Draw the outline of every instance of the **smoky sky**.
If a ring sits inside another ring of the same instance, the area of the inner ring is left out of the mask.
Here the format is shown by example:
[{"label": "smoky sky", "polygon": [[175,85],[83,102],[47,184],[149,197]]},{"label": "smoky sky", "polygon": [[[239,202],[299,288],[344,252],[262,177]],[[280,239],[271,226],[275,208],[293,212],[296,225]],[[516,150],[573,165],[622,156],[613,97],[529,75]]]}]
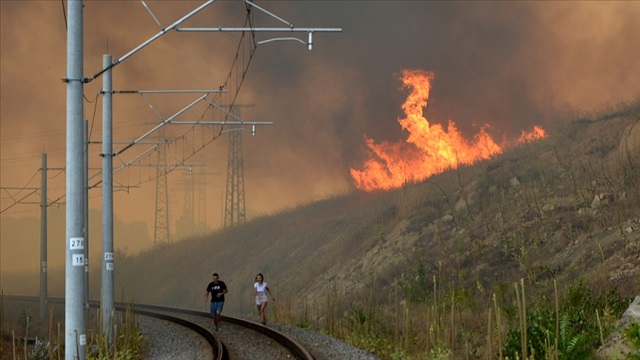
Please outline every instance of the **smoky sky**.
[{"label": "smoky sky", "polygon": [[[398,80],[402,69],[426,70],[435,74],[425,116],[431,123],[455,122],[462,133],[471,136],[484,124],[496,142],[515,138],[535,125],[551,128],[559,121],[638,97],[640,42],[640,2],[507,2],[357,1],[262,1],[256,3],[299,28],[343,28],[341,33],[313,33],[313,51],[295,41],[276,41],[256,47],[237,101],[248,106],[240,111],[247,121],[274,122],[258,128],[255,136],[243,135],[244,174],[248,214],[255,216],[354,189],[348,169],[359,169],[366,157],[364,136],[380,141],[401,141],[407,137],[398,123],[407,91]],[[65,86],[66,34],[62,3],[55,1],[1,1],[1,186],[37,186],[41,152],[49,153],[49,166],[63,168],[65,159]],[[114,89],[216,89],[224,83],[238,44],[238,34],[168,33],[114,68]],[[101,69],[103,53],[120,57],[158,32],[158,25],[139,1],[86,1],[84,8],[84,73],[89,77]],[[208,175],[193,180],[186,171],[170,174],[171,215],[174,220],[185,212],[188,184],[206,183],[208,225],[220,226],[227,161],[227,138],[220,137],[188,160]],[[147,97],[121,96],[114,98],[114,141],[132,141],[159,122],[193,100],[193,96]],[[156,191],[153,169],[124,170],[117,179],[119,187],[114,198],[117,218],[146,221],[152,233]],[[242,3],[223,0],[190,19],[184,26],[242,26],[246,9]],[[163,26],[167,26],[202,3],[193,1],[145,1]],[[92,140],[99,141],[101,132],[101,103],[98,94],[102,81],[100,77],[85,86],[85,116],[90,122]],[[286,24],[254,10],[252,21],[255,27],[280,27]],[[64,194],[64,176],[52,170],[51,196]],[[92,174],[100,174],[99,145],[90,146]],[[37,207],[16,206],[14,216],[26,211],[37,217]],[[92,207],[100,208],[99,189],[90,194]],[[147,148],[136,145],[124,160],[130,159]],[[284,35],[255,33],[257,41]],[[3,192],[2,209],[13,201]]]}]

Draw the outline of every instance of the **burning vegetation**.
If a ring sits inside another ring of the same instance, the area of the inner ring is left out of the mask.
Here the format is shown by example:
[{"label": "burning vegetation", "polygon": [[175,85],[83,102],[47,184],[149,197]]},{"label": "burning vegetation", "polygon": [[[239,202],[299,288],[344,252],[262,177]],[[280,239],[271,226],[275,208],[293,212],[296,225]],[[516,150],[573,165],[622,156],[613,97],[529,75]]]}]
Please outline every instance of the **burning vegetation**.
[{"label": "burning vegetation", "polygon": [[[462,164],[471,164],[503,152],[503,146],[498,145],[485,130],[490,126],[485,124],[472,139],[465,139],[458,130],[454,122],[450,120],[446,129],[441,124],[431,124],[422,114],[427,105],[433,73],[419,70],[403,70],[401,77],[403,88],[412,89],[402,107],[406,117],[397,120],[404,130],[410,132],[405,142],[394,142],[382,141],[379,145],[365,135],[369,158],[364,162],[363,170],[351,169],[351,174],[358,188],[365,191],[386,190],[400,187],[407,183],[415,183]],[[523,132],[517,142],[530,142],[547,136],[545,130],[535,125],[531,132]]]}]

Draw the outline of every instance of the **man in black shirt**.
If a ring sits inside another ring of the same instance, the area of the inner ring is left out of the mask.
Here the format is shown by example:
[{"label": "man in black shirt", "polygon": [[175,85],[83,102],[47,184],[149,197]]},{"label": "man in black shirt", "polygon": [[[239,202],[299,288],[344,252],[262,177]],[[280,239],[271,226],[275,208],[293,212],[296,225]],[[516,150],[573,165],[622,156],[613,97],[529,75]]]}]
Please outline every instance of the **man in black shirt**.
[{"label": "man in black shirt", "polygon": [[223,309],[225,298],[224,296],[228,291],[226,284],[223,281],[219,280],[219,275],[216,273],[212,273],[213,281],[209,283],[206,289],[205,296],[205,302],[208,298],[210,292],[211,295],[210,313],[213,319],[215,330],[218,331],[220,330],[221,313]]}]

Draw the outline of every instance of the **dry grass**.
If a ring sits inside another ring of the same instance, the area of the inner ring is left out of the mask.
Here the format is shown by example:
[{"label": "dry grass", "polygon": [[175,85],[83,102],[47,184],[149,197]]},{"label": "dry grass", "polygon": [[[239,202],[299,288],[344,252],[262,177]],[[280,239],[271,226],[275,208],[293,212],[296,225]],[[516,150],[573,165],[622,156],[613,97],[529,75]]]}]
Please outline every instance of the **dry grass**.
[{"label": "dry grass", "polygon": [[[551,297],[555,280],[564,288],[582,275],[591,279],[593,288],[618,288],[626,297],[637,291],[630,274],[617,271],[637,244],[637,234],[625,232],[629,221],[638,221],[640,196],[637,172],[640,160],[629,151],[622,153],[617,149],[638,118],[597,116],[592,120],[578,120],[563,129],[552,130],[552,138],[513,149],[494,160],[435,176],[425,183],[410,185],[396,191],[367,194],[358,193],[325,200],[252,221],[245,226],[155,251],[152,258],[137,258],[138,269],[120,273],[139,273],[150,267],[163,282],[132,283],[128,288],[175,305],[185,304],[184,294],[190,290],[199,298],[204,281],[193,276],[201,273],[204,280],[212,269],[222,273],[236,300],[226,306],[229,312],[252,314],[250,287],[254,274],[262,271],[281,297],[283,308],[272,309],[274,315],[286,314],[281,320],[308,324],[390,357],[400,349],[411,354],[471,354],[475,357],[485,344],[486,320],[493,305],[493,293],[503,315],[501,335],[519,318],[508,312],[537,298]],[[509,285],[524,279],[531,295],[519,301]],[[191,267],[162,266],[188,258]],[[432,293],[425,291],[424,284],[433,283]],[[640,139],[627,139],[626,144],[637,144]],[[594,205],[594,199],[604,200]]]}]

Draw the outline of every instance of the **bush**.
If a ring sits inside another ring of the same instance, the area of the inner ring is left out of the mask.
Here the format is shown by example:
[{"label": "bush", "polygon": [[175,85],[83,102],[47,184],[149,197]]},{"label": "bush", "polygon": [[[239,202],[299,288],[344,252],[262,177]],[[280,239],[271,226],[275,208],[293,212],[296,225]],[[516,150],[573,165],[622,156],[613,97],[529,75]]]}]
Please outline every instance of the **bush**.
[{"label": "bush", "polygon": [[[543,305],[537,306],[527,314],[527,351],[529,356],[533,355],[548,358],[557,353],[559,360],[584,359],[593,357],[595,351],[600,345],[600,331],[602,326],[603,332],[608,333],[616,320],[628,305],[628,299],[624,299],[614,290],[596,293],[588,288],[582,278],[574,285],[569,287],[569,292],[559,309],[559,313]],[[503,354],[510,359],[522,358],[521,335],[520,325],[509,331],[503,347]],[[604,314],[605,321],[600,323],[596,312]]]}]

